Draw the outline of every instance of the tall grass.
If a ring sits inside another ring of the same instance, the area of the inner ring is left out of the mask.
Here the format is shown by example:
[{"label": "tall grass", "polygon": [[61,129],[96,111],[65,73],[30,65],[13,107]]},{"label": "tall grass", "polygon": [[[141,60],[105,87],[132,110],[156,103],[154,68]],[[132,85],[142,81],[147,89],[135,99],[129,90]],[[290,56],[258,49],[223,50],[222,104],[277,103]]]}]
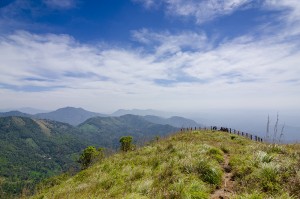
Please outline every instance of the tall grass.
[{"label": "tall grass", "polygon": [[145,147],[124,153],[118,153],[107,158],[72,177],[60,178],[59,182],[52,185],[48,182],[47,186],[39,191],[33,198],[55,199],[72,198],[178,198],[197,198],[202,199],[209,198],[211,193],[222,185],[223,167],[225,154],[230,158],[229,162],[235,183],[232,198],[300,198],[300,145],[270,145],[254,142],[240,136],[234,136],[229,133],[205,131],[193,131],[184,133],[179,133],[166,138],[161,138],[157,141],[150,143]]}]

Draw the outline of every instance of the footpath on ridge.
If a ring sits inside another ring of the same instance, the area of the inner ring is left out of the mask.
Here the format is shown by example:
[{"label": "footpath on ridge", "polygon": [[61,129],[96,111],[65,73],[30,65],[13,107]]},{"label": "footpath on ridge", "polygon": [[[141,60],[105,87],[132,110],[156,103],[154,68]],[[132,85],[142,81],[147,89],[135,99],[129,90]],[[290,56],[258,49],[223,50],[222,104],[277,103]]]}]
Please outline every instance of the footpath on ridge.
[{"label": "footpath on ridge", "polygon": [[229,154],[225,154],[224,157],[224,162],[222,166],[224,171],[224,174],[222,180],[222,185],[209,197],[212,199],[229,199],[230,197],[233,193],[234,182],[233,177],[233,173],[231,172],[231,168],[229,164],[230,155]]}]

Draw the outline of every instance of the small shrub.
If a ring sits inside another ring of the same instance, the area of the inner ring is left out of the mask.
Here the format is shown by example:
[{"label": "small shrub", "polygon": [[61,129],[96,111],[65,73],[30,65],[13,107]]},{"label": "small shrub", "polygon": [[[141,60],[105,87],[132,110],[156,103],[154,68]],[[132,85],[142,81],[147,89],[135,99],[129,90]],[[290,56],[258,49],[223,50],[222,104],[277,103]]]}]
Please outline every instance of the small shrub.
[{"label": "small shrub", "polygon": [[167,145],[169,146],[166,147],[166,150],[170,151],[172,153],[176,151],[176,150],[173,144],[171,143]]},{"label": "small shrub", "polygon": [[120,140],[121,146],[121,150],[125,152],[130,151],[128,150],[132,150],[133,147],[132,142],[133,139],[132,136],[123,136],[123,138],[122,136]]},{"label": "small shrub", "polygon": [[256,155],[256,160],[260,163],[270,163],[274,158],[274,156],[270,154],[268,154],[262,151],[258,151]]},{"label": "small shrub", "polygon": [[221,153],[223,152],[216,148],[212,148],[208,150],[208,154],[213,155],[219,154],[220,155],[224,155]]},{"label": "small shrub", "polygon": [[265,163],[262,168],[260,172],[259,179],[260,177],[261,186],[264,192],[265,191],[276,192],[280,189],[279,180],[279,172],[278,165],[269,163],[270,164],[267,164]]},{"label": "small shrub", "polygon": [[89,147],[85,148],[78,161],[81,165],[82,170],[83,169],[87,169],[91,164],[97,160],[99,160],[103,158],[104,157],[103,148],[99,148],[98,150],[93,146],[87,146]]},{"label": "small shrub", "polygon": [[221,184],[222,180],[222,172],[220,169],[216,168],[207,161],[209,160],[202,160],[198,163],[197,167],[197,171],[200,176],[200,177],[203,181],[213,185],[219,186]]},{"label": "small shrub", "polygon": [[133,181],[141,179],[144,175],[144,171],[140,170],[136,170],[136,172],[135,170],[130,179],[132,181]]},{"label": "small shrub", "polygon": [[229,152],[229,149],[223,145],[220,147],[222,151],[226,154],[230,153]]},{"label": "small shrub", "polygon": [[169,187],[170,197],[171,198],[181,198],[182,195],[184,191],[185,185],[183,180],[181,179],[178,180],[178,181],[170,185],[172,186]]},{"label": "small shrub", "polygon": [[183,197],[180,198],[200,199],[205,199],[209,198],[210,193],[209,195],[210,190],[206,189],[208,188],[204,186],[203,182],[197,181],[198,180],[193,180],[190,185],[187,185],[184,191]]},{"label": "small shrub", "polygon": [[149,162],[149,163],[152,167],[153,171],[154,170],[159,166],[160,162],[161,162],[159,158],[155,156],[155,157],[152,158]]},{"label": "small shrub", "polygon": [[103,189],[107,190],[111,188],[113,185],[114,187],[115,182],[113,178],[108,178],[104,180],[100,183],[100,184]]},{"label": "small shrub", "polygon": [[223,152],[220,150],[216,148],[210,148],[207,153],[213,158],[219,162],[220,163],[222,163],[224,161]]},{"label": "small shrub", "polygon": [[264,199],[266,198],[264,194],[257,192],[253,192],[255,193],[247,194],[249,193],[242,194],[238,196],[237,196],[233,199]]},{"label": "small shrub", "polygon": [[185,173],[190,174],[195,172],[195,168],[193,160],[189,158],[184,158],[186,159],[181,160],[181,165],[180,169],[182,173]]},{"label": "small shrub", "polygon": [[267,153],[271,153],[284,154],[285,152],[284,148],[282,146],[275,144],[271,144],[273,145],[269,145],[267,151]]},{"label": "small shrub", "polygon": [[231,158],[229,164],[233,170],[234,177],[240,178],[241,179],[248,175],[250,175],[255,169],[253,165],[252,164],[250,157],[248,156],[240,157],[242,156],[235,156]]},{"label": "small shrub", "polygon": [[147,179],[148,180],[143,180],[138,183],[137,187],[137,191],[142,194],[145,195],[146,195],[151,191],[151,187],[153,183],[153,180]]}]

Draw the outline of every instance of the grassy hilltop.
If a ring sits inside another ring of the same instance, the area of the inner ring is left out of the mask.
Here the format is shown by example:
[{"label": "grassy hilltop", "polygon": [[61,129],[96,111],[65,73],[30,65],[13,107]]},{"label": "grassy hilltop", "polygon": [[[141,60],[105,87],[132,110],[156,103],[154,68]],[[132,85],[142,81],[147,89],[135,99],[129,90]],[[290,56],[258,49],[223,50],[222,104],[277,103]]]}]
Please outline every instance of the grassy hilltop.
[{"label": "grassy hilltop", "polygon": [[243,137],[222,132],[202,131],[194,131],[181,133],[153,142],[142,148],[129,152],[121,152],[96,163],[92,166],[72,177],[64,175],[51,179],[41,187],[38,194],[32,197],[37,199],[85,198],[167,198],[220,198],[220,196],[224,198],[300,198],[300,145],[273,145],[255,142]]}]

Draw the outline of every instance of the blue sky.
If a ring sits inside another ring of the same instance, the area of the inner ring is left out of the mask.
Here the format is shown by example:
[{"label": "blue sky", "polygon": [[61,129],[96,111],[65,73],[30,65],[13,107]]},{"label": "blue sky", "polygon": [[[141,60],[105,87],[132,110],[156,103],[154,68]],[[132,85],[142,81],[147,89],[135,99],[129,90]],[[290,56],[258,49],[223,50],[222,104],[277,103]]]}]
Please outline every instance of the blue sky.
[{"label": "blue sky", "polygon": [[241,109],[300,110],[300,1],[294,0],[162,0],[37,0],[0,0],[0,108],[34,107],[49,110],[65,106],[81,107],[98,112],[111,112],[120,108],[130,109],[135,108],[145,109],[149,108],[175,112],[186,111],[196,111],[206,109]]}]

